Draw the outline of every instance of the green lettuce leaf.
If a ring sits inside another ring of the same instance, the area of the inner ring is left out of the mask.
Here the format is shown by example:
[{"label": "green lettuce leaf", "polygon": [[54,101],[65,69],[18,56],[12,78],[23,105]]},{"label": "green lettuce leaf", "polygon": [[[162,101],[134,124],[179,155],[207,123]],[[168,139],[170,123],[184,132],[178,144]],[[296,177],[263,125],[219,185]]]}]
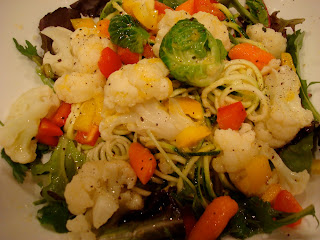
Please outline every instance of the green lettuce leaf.
[{"label": "green lettuce leaf", "polygon": [[247,0],[246,3],[249,8],[250,13],[252,14],[254,18],[255,18],[266,27],[268,27],[270,26],[269,15],[266,7],[263,1],[264,0]]}]

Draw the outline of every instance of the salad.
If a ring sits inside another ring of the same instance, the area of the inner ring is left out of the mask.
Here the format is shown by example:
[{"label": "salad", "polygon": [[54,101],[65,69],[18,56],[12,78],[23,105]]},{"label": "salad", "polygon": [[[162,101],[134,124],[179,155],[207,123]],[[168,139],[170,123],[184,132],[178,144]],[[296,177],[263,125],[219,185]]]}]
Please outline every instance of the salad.
[{"label": "salad", "polygon": [[227,235],[243,239],[262,233],[270,233],[280,228],[299,228],[301,218],[308,215],[315,216],[314,205],[301,207],[295,197],[305,191],[311,175],[319,172],[318,162],[314,158],[319,132],[319,114],[310,101],[307,83],[301,77],[299,54],[303,42],[304,32],[295,30],[296,24],[303,24],[303,19],[285,20],[277,17],[277,13],[269,14],[263,1],[247,1],[246,6],[236,1],[154,1],[115,0],[109,1],[76,2],[68,8],[60,8],[42,18],[39,24],[44,54],[27,40],[25,44],[13,39],[16,49],[35,63],[37,73],[44,84],[25,92],[11,107],[7,119],[3,119],[0,133],[1,155],[11,167],[16,181],[23,183],[27,172],[42,189],[34,204],[39,208],[37,217],[41,224],[59,233],[66,233],[70,239],[145,239],[157,237],[161,239],[195,239],[207,237],[213,239]]}]

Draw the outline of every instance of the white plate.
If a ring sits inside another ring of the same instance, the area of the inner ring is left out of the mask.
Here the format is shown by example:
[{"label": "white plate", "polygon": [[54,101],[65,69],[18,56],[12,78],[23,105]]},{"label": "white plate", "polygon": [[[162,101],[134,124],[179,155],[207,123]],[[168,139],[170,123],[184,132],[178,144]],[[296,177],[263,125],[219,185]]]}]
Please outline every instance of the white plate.
[{"label": "white plate", "polygon": [[[21,45],[26,39],[35,45],[40,43],[37,29],[39,20],[47,13],[54,10],[60,6],[68,6],[75,0],[30,0],[26,1],[16,0],[0,0],[0,20],[1,24],[0,33],[0,51],[1,55],[0,62],[0,89],[1,93],[0,97],[1,101],[0,108],[0,120],[4,120],[8,113],[9,107],[18,96],[28,89],[42,84],[40,79],[35,73],[34,64],[16,50],[12,38],[16,38]],[[0,162],[0,184],[1,188],[0,199],[0,239],[7,240],[29,239],[38,240],[45,240],[63,239],[62,235],[56,234],[41,227],[39,223],[36,219],[36,209],[32,203],[35,200],[39,199],[39,189],[28,181],[21,185],[14,180],[10,168],[2,159]],[[303,63],[302,70],[302,76],[309,81],[319,81],[320,71],[319,65],[320,59],[320,46],[318,42],[320,38],[320,2],[316,0],[265,0],[270,13],[276,10],[281,10],[279,16],[286,18],[306,18],[305,24],[297,27],[303,29],[306,33],[301,62]],[[314,230],[315,222],[312,218],[303,220],[303,230],[299,229],[295,231],[290,231],[290,237],[285,229],[270,236],[267,239],[319,239],[320,233],[320,229]],[[320,190],[319,192],[320,176],[316,179],[312,178],[306,193],[298,197],[304,208],[312,202],[316,207],[317,215],[320,219]],[[313,95],[312,100],[320,111],[320,85],[313,85],[310,90]],[[265,236],[260,236],[255,239],[265,239]]]}]

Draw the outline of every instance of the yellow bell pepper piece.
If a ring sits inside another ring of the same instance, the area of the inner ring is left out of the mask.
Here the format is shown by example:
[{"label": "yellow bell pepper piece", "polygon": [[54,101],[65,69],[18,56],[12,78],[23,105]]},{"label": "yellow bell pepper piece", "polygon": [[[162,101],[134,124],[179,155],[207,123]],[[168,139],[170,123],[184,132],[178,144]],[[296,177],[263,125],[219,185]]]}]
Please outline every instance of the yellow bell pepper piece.
[{"label": "yellow bell pepper piece", "polygon": [[142,25],[148,29],[152,30],[156,30],[157,29],[158,17],[158,13],[154,8],[155,4],[155,0],[123,0],[122,6],[125,11],[132,16],[134,16]]},{"label": "yellow bell pepper piece", "polygon": [[74,125],[74,129],[80,131],[88,132],[93,124],[98,125],[100,125],[99,124],[101,120],[101,114],[103,103],[103,95],[101,94],[102,95],[98,95],[92,99],[87,101],[83,102],[80,107],[80,114],[76,119]]},{"label": "yellow bell pepper piece", "polygon": [[232,174],[231,178],[236,187],[243,193],[248,196],[255,196],[259,195],[262,187],[266,184],[268,179],[270,178],[272,173],[267,156],[259,155],[255,157],[246,165],[244,169]]},{"label": "yellow bell pepper piece", "polygon": [[188,115],[193,118],[198,120],[202,120],[204,116],[203,107],[202,109],[201,103],[191,98],[187,97],[178,97],[176,98],[175,98],[178,102],[182,109],[185,114]]},{"label": "yellow bell pepper piece", "polygon": [[91,18],[79,18],[75,19],[71,19],[71,22],[75,30],[79,28],[85,27],[89,28],[93,28],[95,27],[95,23],[93,19]]},{"label": "yellow bell pepper piece", "polygon": [[292,57],[290,53],[288,53],[284,52],[286,53],[281,53],[281,65],[286,65],[290,67],[295,73],[296,71],[296,69],[294,65]]},{"label": "yellow bell pepper piece", "polygon": [[282,190],[280,185],[278,184],[271,184],[263,194],[261,198],[263,201],[273,203],[276,197],[281,190]]},{"label": "yellow bell pepper piece", "polygon": [[186,128],[176,136],[176,141],[177,147],[182,148],[186,147],[190,147],[194,146],[201,140],[211,134],[211,133],[210,129],[205,126],[191,126]]},{"label": "yellow bell pepper piece", "polygon": [[311,169],[311,173],[314,174],[320,174],[320,160],[318,159],[314,159],[312,162]]}]

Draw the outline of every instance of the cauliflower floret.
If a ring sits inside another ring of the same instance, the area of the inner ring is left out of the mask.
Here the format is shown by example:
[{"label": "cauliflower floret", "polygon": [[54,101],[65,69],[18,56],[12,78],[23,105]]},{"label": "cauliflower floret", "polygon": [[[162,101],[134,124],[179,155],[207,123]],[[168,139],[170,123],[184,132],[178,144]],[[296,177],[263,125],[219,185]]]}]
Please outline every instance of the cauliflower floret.
[{"label": "cauliflower floret", "polygon": [[60,99],[68,103],[79,103],[88,100],[101,93],[103,93],[103,89],[106,82],[105,78],[98,70],[95,74],[85,73],[73,72],[69,74],[65,74],[56,80],[54,85],[54,89]]},{"label": "cauliflower floret", "polygon": [[91,231],[91,225],[89,221],[87,219],[85,215],[81,214],[79,215],[78,215],[73,219],[68,221],[66,225],[67,229],[71,232],[68,232],[68,239],[71,240],[80,240],[78,239],[85,240],[95,240],[96,238],[95,234]]},{"label": "cauliflower floret", "polygon": [[227,27],[215,16],[209,13],[203,12],[199,12],[191,16],[195,18],[206,27],[207,30],[211,33],[214,38],[221,40],[222,43],[227,51],[231,50],[232,45],[229,37],[229,33]]},{"label": "cauliflower floret", "polygon": [[73,68],[74,62],[73,55],[72,57],[71,51],[70,38],[73,32],[63,27],[48,27],[40,32],[53,40],[52,48],[56,55],[51,54],[50,52],[46,52],[43,59],[43,64],[50,64],[53,71],[56,75],[61,76],[67,72],[71,72]]},{"label": "cauliflower floret", "polygon": [[165,14],[158,24],[158,28],[159,30],[156,37],[154,46],[153,47],[153,51],[156,56],[159,56],[159,51],[161,43],[164,37],[175,24],[180,20],[193,17],[197,19],[200,23],[204,25],[214,38],[221,40],[227,51],[231,48],[231,43],[229,38],[229,34],[226,26],[215,16],[211,14],[203,12],[199,12],[191,16],[190,14],[185,11],[179,11],[165,10]]},{"label": "cauliflower floret", "polygon": [[246,31],[250,39],[262,43],[267,50],[277,58],[280,58],[281,53],[286,51],[286,38],[283,37],[280,32],[275,32],[274,30],[270,28],[266,28],[260,23],[254,25],[248,26]]},{"label": "cauliflower floret", "polygon": [[254,156],[258,155],[259,151],[259,147],[255,140],[255,133],[252,129],[251,124],[243,123],[239,131],[228,129],[227,130],[217,129],[214,134],[214,141],[223,152],[213,160],[212,165],[216,172],[236,172],[242,169]]},{"label": "cauliflower floret", "polygon": [[72,53],[75,59],[75,65],[73,70],[77,72],[86,73],[94,73],[98,68],[98,62],[100,58],[101,52],[104,48],[108,47],[114,50],[114,48],[110,40],[106,38],[102,38],[97,34],[97,30],[94,28],[78,28],[71,36],[71,43],[70,41]]},{"label": "cauliflower floret", "polygon": [[137,104],[135,107],[131,108],[129,113],[120,114],[116,114],[109,116],[103,112],[103,119],[100,124],[99,129],[100,129],[101,137],[106,141],[112,134],[114,128],[121,125],[125,125],[129,131],[137,132],[142,135],[146,135],[146,130],[150,130],[157,138],[162,139],[173,140],[177,134],[181,132],[185,127],[196,125],[193,121],[183,113],[182,109],[177,106],[169,109],[169,112],[166,111],[163,106],[156,99],[152,99],[142,104]]},{"label": "cauliflower floret", "polygon": [[[129,163],[121,160],[113,161],[100,160],[98,161],[94,161],[86,162],[79,171],[77,175],[74,176],[71,182],[67,184],[65,191],[65,198],[70,212],[76,215],[79,215],[90,212],[87,217],[90,218],[88,222],[92,223],[93,227],[97,229],[98,228],[108,221],[108,219],[119,209],[119,197],[127,191],[133,188],[137,179],[136,175]],[[126,205],[130,210],[135,209],[141,209],[143,206],[143,198],[138,194],[130,191],[131,203]],[[75,227],[71,227],[77,232],[78,231]]]},{"label": "cauliflower floret", "polygon": [[44,64],[50,64],[54,73],[60,76],[76,71],[76,72],[87,73],[93,73],[98,70],[98,63],[100,56],[102,50],[107,47],[114,49],[114,47],[110,40],[106,38],[102,38],[98,35],[98,31],[94,28],[80,28],[73,32],[67,29],[60,27],[46,27],[41,33],[49,37],[53,40],[53,49],[55,53],[54,55],[49,52],[45,53],[43,61]]},{"label": "cauliflower floret", "polygon": [[271,73],[265,77],[266,92],[270,99],[270,110],[267,117],[264,121],[256,123],[255,130],[257,138],[269,144],[270,147],[275,148],[281,147],[293,139],[300,129],[311,124],[313,117],[312,112],[303,108],[301,105],[301,100],[299,96],[300,82],[296,73],[287,66],[282,66],[277,70],[273,69]]},{"label": "cauliflower floret", "polygon": [[261,153],[268,157],[269,159],[273,164],[275,168],[274,173],[275,173],[282,188],[287,190],[293,194],[293,195],[297,195],[302,193],[305,190],[310,178],[310,177],[309,173],[305,170],[301,172],[293,172],[285,165],[280,157],[276,152],[275,150],[269,147],[263,146]]},{"label": "cauliflower floret", "polygon": [[108,79],[108,82],[105,86],[104,91],[105,95],[104,106],[110,109],[114,109],[118,112],[128,112],[130,107],[132,107],[137,104],[153,98],[160,100],[166,99],[172,92],[172,84],[169,78],[167,78],[169,71],[161,60],[157,58],[151,59],[144,59],[135,64],[124,65],[121,69],[111,74]]},{"label": "cauliflower floret", "polygon": [[4,126],[0,128],[0,145],[4,147],[7,155],[9,155],[14,162],[18,162],[24,164],[34,161],[36,157],[35,151],[37,146],[37,142],[34,138],[38,131],[38,127],[41,119],[45,117],[48,113],[52,113],[59,107],[60,103],[58,98],[50,87],[45,85],[30,90],[20,96],[11,107],[10,111]]}]

